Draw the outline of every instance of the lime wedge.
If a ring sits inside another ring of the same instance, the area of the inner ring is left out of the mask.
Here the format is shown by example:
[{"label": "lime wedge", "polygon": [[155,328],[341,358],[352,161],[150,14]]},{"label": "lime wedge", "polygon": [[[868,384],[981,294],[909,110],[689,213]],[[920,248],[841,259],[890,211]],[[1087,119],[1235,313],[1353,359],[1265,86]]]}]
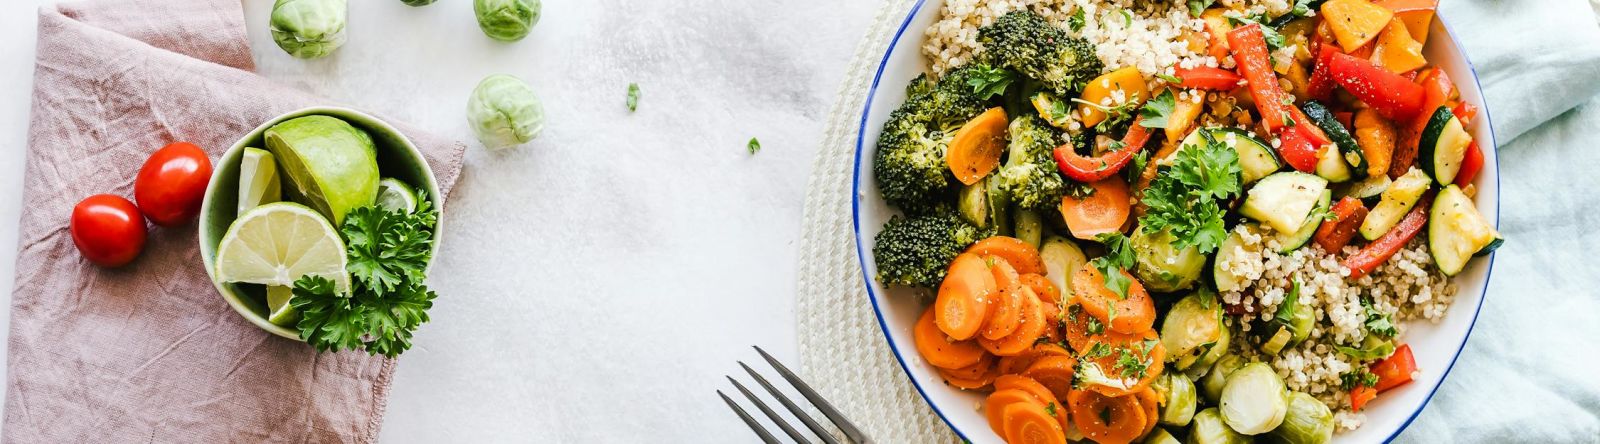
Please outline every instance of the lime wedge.
[{"label": "lime wedge", "polygon": [[260,206],[250,210],[233,222],[219,244],[216,261],[216,278],[224,282],[247,283],[287,287],[303,276],[320,276],[332,281],[339,292],[348,291],[350,278],[346,269],[347,261],[344,242],[330,223],[314,210],[299,204],[280,202]]},{"label": "lime wedge", "polygon": [[261,205],[280,201],[282,193],[280,181],[274,157],[270,152],[257,148],[245,148],[240,161],[239,188],[237,203],[237,214],[241,215],[254,208]]},{"label": "lime wedge", "polygon": [[379,178],[375,143],[369,134],[338,118],[322,115],[312,115],[293,119],[274,125],[265,132],[266,145],[275,157],[291,189],[291,195],[303,197],[303,203],[317,210],[337,225],[342,224],[345,214],[353,209],[371,204],[376,196]]},{"label": "lime wedge", "polygon": [[398,210],[404,213],[412,213],[418,205],[416,193],[413,188],[398,179],[390,178],[384,178],[379,182],[376,203],[380,207],[390,210]]},{"label": "lime wedge", "polygon": [[267,286],[267,302],[270,315],[268,319],[273,325],[293,327],[300,319],[300,313],[288,302],[292,296],[292,288],[284,286]]}]

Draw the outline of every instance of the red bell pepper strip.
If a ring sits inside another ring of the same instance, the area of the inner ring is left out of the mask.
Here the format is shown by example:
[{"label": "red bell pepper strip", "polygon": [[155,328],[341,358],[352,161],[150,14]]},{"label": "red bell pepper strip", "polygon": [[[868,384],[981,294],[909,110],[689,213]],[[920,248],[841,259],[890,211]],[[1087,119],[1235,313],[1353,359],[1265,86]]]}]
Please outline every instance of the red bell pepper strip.
[{"label": "red bell pepper strip", "polygon": [[1398,347],[1389,357],[1371,366],[1370,370],[1378,379],[1376,385],[1372,388],[1380,392],[1405,384],[1413,380],[1412,374],[1417,370],[1417,365],[1408,343]]},{"label": "red bell pepper strip", "polygon": [[1463,188],[1470,184],[1484,167],[1485,158],[1482,150],[1475,139],[1469,144],[1466,154],[1454,183],[1458,186]]},{"label": "red bell pepper strip", "polygon": [[1333,91],[1336,84],[1330,71],[1330,64],[1333,54],[1338,52],[1335,45],[1325,44],[1320,47],[1311,76],[1308,82],[1307,91],[1308,96],[1319,101],[1328,101],[1331,97]]},{"label": "red bell pepper strip", "polygon": [[1360,411],[1365,404],[1376,398],[1378,391],[1371,387],[1367,387],[1363,385],[1359,385],[1350,391],[1350,400],[1352,411]]},{"label": "red bell pepper strip", "polygon": [[1343,198],[1331,208],[1333,219],[1325,220],[1319,227],[1314,236],[1314,241],[1330,254],[1338,254],[1354,237],[1369,211],[1359,199],[1347,196]]},{"label": "red bell pepper strip", "polygon": [[1319,151],[1323,147],[1312,142],[1301,127],[1298,126],[1281,131],[1278,148],[1279,155],[1292,167],[1301,172],[1314,173],[1318,160]]},{"label": "red bell pepper strip", "polygon": [[1175,76],[1182,81],[1177,85],[1183,88],[1219,91],[1230,91],[1239,87],[1242,77],[1232,71],[1226,69],[1201,66],[1187,69],[1183,68],[1175,68]]},{"label": "red bell pepper strip", "polygon": [[1288,107],[1295,129],[1302,131],[1309,141],[1319,148],[1319,155],[1321,147],[1327,146],[1333,143],[1331,138],[1318,126],[1314,123],[1297,107],[1292,106]]},{"label": "red bell pepper strip", "polygon": [[1246,80],[1262,119],[1270,133],[1277,134],[1280,128],[1286,126],[1288,104],[1292,103],[1287,93],[1281,88],[1276,74],[1272,69],[1265,39],[1259,24],[1252,24],[1234,29],[1227,34],[1230,49],[1239,71]]},{"label": "red bell pepper strip", "polygon": [[1335,81],[1344,89],[1385,117],[1398,122],[1411,122],[1422,110],[1425,93],[1422,87],[1367,60],[1360,59],[1346,54],[1336,53],[1331,56],[1330,65],[1330,73]]},{"label": "red bell pepper strip", "polygon": [[1424,195],[1398,224],[1376,240],[1368,244],[1355,254],[1345,259],[1342,265],[1351,270],[1348,279],[1358,279],[1373,271],[1397,253],[1426,226],[1429,210],[1434,193],[1430,190],[1428,194]]},{"label": "red bell pepper strip", "polygon": [[1420,132],[1425,128],[1434,111],[1441,106],[1446,106],[1450,100],[1455,87],[1448,75],[1440,68],[1435,67],[1428,70],[1420,82],[1424,92],[1424,98],[1417,117],[1411,123],[1412,130]]},{"label": "red bell pepper strip", "polygon": [[1471,122],[1476,116],[1478,112],[1478,108],[1475,106],[1465,102],[1459,102],[1452,108],[1452,112],[1462,121],[1463,125],[1470,124]]},{"label": "red bell pepper strip", "polygon": [[1419,151],[1420,138],[1421,130],[1399,128],[1400,137],[1391,156],[1391,162],[1388,174],[1391,179],[1396,179],[1408,172],[1414,164]]},{"label": "red bell pepper strip", "polygon": [[1054,150],[1054,157],[1062,174],[1074,180],[1087,183],[1100,181],[1116,174],[1130,162],[1132,158],[1150,139],[1150,135],[1146,128],[1135,121],[1122,141],[1122,147],[1095,157],[1088,157],[1077,154],[1070,143],[1062,145]]}]

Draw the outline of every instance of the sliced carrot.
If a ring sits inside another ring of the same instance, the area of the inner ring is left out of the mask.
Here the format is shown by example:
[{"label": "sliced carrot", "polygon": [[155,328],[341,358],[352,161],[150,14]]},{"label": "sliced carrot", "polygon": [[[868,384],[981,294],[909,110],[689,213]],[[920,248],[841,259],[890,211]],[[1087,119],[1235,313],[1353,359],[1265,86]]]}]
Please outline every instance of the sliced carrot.
[{"label": "sliced carrot", "polygon": [[1004,436],[1008,444],[1059,444],[1065,442],[1065,433],[1056,419],[1049,414],[1045,406],[1031,403],[1012,403],[1004,408],[1002,416],[1005,430]]},{"label": "sliced carrot", "polygon": [[1021,287],[1024,301],[1023,322],[1013,333],[997,340],[992,340],[980,337],[978,342],[985,349],[998,356],[1010,356],[1019,354],[1025,351],[1037,341],[1044,333],[1047,326],[1044,314],[1043,303],[1026,287]]},{"label": "sliced carrot", "polygon": [[1043,337],[1047,342],[1054,343],[1058,343],[1062,341],[1061,312],[1059,305],[1052,303],[1041,301],[1041,305],[1045,321],[1045,329]]},{"label": "sliced carrot", "polygon": [[938,328],[935,321],[935,311],[931,306],[919,319],[913,330],[913,337],[918,352],[929,364],[942,368],[964,368],[980,362],[988,353],[974,341],[952,341]]},{"label": "sliced carrot", "polygon": [[1041,401],[1033,394],[1021,389],[1001,389],[997,387],[996,391],[985,398],[984,405],[985,416],[992,429],[999,435],[1004,436],[1004,427],[1003,416],[1005,408],[1015,403],[1030,403],[1045,406],[1045,401]]},{"label": "sliced carrot", "polygon": [[987,318],[988,300],[998,290],[996,282],[985,261],[975,254],[960,254],[950,265],[946,277],[941,285],[934,305],[938,326],[944,333],[957,340],[965,340],[974,337]]},{"label": "sliced carrot", "polygon": [[994,381],[993,385],[997,393],[1004,390],[1011,389],[1021,390],[1028,393],[1045,405],[1058,402],[1058,398],[1047,388],[1039,382],[1029,377],[1015,374],[1003,374]]},{"label": "sliced carrot", "polygon": [[1022,374],[1035,380],[1049,389],[1058,399],[1063,398],[1071,391],[1076,360],[1069,356],[1047,356],[1039,359],[1032,363]]},{"label": "sliced carrot", "polygon": [[947,384],[954,387],[964,390],[980,390],[990,385],[994,379],[999,375],[991,366],[988,370],[977,378],[969,379],[949,374],[945,369],[938,369]]},{"label": "sliced carrot", "polygon": [[1007,375],[1020,374],[1030,366],[1035,361],[1042,358],[1052,356],[1072,356],[1071,352],[1059,345],[1052,343],[1039,343],[1016,355],[999,357],[998,365],[1000,373]]},{"label": "sliced carrot", "polygon": [[1022,311],[1024,303],[1021,293],[1022,285],[1020,277],[1007,261],[994,256],[984,256],[983,258],[989,266],[1000,290],[994,297],[990,298],[990,308],[980,335],[991,340],[1001,338],[1010,334],[1022,323]]},{"label": "sliced carrot", "polygon": [[1060,292],[1049,279],[1038,273],[1030,273],[1019,276],[1022,284],[1028,286],[1041,300],[1050,304],[1061,304]]},{"label": "sliced carrot", "polygon": [[[990,373],[998,360],[992,355],[985,353],[977,363],[964,367],[952,369],[940,369],[944,374],[958,379],[971,380],[983,379],[984,375]],[[993,371],[998,375],[998,370]]]},{"label": "sliced carrot", "polygon": [[1046,274],[1046,269],[1037,248],[1019,239],[1005,236],[994,236],[979,241],[967,249],[966,253],[974,253],[980,256],[993,256],[1003,259],[1020,274]]},{"label": "sliced carrot", "polygon": [[1081,353],[1086,350],[1090,340],[1094,337],[1104,333],[1104,323],[1084,312],[1081,306],[1075,303],[1071,303],[1066,308],[1063,317],[1063,334],[1065,342],[1074,350]]},{"label": "sliced carrot", "polygon": [[1004,110],[998,106],[984,112],[965,123],[955,134],[949,143],[946,154],[946,161],[949,168],[958,180],[967,185],[971,185],[991,173],[998,167],[1001,154],[1005,147],[1009,121]]},{"label": "sliced carrot", "polygon": [[1142,408],[1146,418],[1146,423],[1140,435],[1141,437],[1149,434],[1155,427],[1158,421],[1158,405],[1160,401],[1154,389],[1147,388],[1134,394],[1137,398]]},{"label": "sliced carrot", "polygon": [[1120,231],[1127,220],[1131,211],[1131,202],[1129,186],[1119,177],[1113,177],[1088,184],[1094,191],[1089,195],[1081,199],[1069,195],[1063,196],[1060,208],[1065,223],[1073,236],[1080,239],[1093,239],[1100,234]]},{"label": "sliced carrot", "polygon": [[1127,444],[1139,437],[1143,429],[1150,420],[1136,397],[1129,396],[1119,397],[1108,397],[1091,390],[1073,390],[1068,395],[1066,402],[1071,412],[1071,419],[1078,429],[1089,439],[1101,444]]},{"label": "sliced carrot", "polygon": [[1096,267],[1087,264],[1073,276],[1072,282],[1074,301],[1081,306],[1084,312],[1104,323],[1109,331],[1124,333],[1133,333],[1150,329],[1154,322],[1155,312],[1153,301],[1139,281],[1126,271],[1121,271],[1130,282],[1126,297],[1119,296],[1105,285],[1104,277]]},{"label": "sliced carrot", "polygon": [[[1107,333],[1091,340],[1086,351],[1081,353],[1080,358],[1084,363],[1083,376],[1080,381],[1081,386],[1108,396],[1125,396],[1147,388],[1164,370],[1165,349],[1154,330],[1147,330],[1138,334]],[[1106,382],[1091,381],[1091,371],[1097,371]],[[1129,357],[1143,369],[1126,365],[1124,357]]]}]

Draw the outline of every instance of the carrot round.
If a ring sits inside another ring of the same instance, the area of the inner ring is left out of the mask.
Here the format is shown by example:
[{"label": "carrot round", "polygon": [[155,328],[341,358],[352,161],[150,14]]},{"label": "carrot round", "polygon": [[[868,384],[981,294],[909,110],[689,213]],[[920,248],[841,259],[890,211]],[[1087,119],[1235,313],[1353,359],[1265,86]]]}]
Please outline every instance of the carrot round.
[{"label": "carrot round", "polygon": [[1070,351],[1054,343],[1039,343],[1016,355],[1000,357],[998,362],[999,372],[1006,375],[1019,374],[1028,368],[1034,361],[1044,357],[1053,356],[1073,356]]},{"label": "carrot round", "polygon": [[1011,389],[1020,390],[1028,393],[1033,396],[1042,403],[1047,405],[1059,402],[1057,397],[1047,388],[1039,382],[1029,377],[1015,374],[1003,374],[996,378],[993,384],[997,394],[1000,391]]},{"label": "carrot round", "polygon": [[978,342],[985,349],[998,356],[1010,356],[1022,353],[1035,343],[1037,339],[1043,335],[1047,326],[1042,302],[1026,287],[1021,287],[1024,305],[1022,324],[1009,335],[997,340],[992,340],[980,337]]},{"label": "carrot round", "polygon": [[1104,323],[1084,312],[1081,306],[1076,303],[1072,303],[1066,307],[1062,320],[1064,340],[1072,350],[1081,352],[1085,351],[1091,338],[1104,333]]},{"label": "carrot round", "polygon": [[1071,391],[1076,360],[1069,356],[1047,356],[1034,361],[1022,374],[1035,380],[1050,390],[1058,399],[1063,398]]},{"label": "carrot round", "polygon": [[919,319],[913,330],[913,337],[918,352],[929,364],[942,368],[964,368],[980,362],[986,354],[985,350],[974,341],[952,341],[936,326],[934,310],[931,306]]},{"label": "carrot round", "polygon": [[1004,435],[1003,413],[1005,408],[1012,404],[1021,403],[1035,403],[1042,406],[1046,403],[1038,399],[1035,395],[1024,390],[1015,388],[1007,389],[1001,389],[997,387],[996,391],[984,399],[984,413],[992,429],[999,435]]},{"label": "carrot round", "polygon": [[973,338],[986,320],[988,308],[988,300],[998,288],[993,276],[984,260],[973,254],[961,254],[956,257],[949,267],[946,278],[941,285],[934,305],[937,324],[944,333],[957,340],[964,340]]},{"label": "carrot round", "polygon": [[1065,433],[1057,419],[1051,416],[1046,408],[1038,404],[1028,403],[1014,403],[1005,407],[1002,415],[1005,431],[1004,436],[1009,444],[1057,444],[1065,442]]},{"label": "carrot round", "polygon": [[1073,390],[1068,394],[1066,402],[1071,412],[1071,420],[1086,437],[1100,444],[1128,443],[1138,438],[1149,420],[1137,398],[1132,396],[1116,397],[1108,397],[1091,390]]},{"label": "carrot round", "polygon": [[1141,437],[1149,434],[1155,427],[1158,421],[1158,405],[1160,401],[1154,389],[1148,387],[1134,394],[1142,408],[1146,419],[1146,423],[1140,435]]},{"label": "carrot round", "polygon": [[1062,341],[1061,314],[1061,309],[1058,304],[1041,301],[1041,306],[1045,321],[1045,328],[1043,336],[1047,342],[1054,343],[1058,343]]},{"label": "carrot round", "polygon": [[950,369],[941,369],[943,374],[960,379],[971,380],[978,380],[983,378],[985,374],[990,373],[996,362],[996,358],[992,355],[988,354],[984,354],[982,358],[976,363],[965,367]]},{"label": "carrot round", "polygon": [[1028,286],[1041,300],[1050,304],[1055,304],[1059,305],[1061,301],[1059,289],[1047,278],[1039,273],[1029,273],[1020,275],[1021,284]]},{"label": "carrot round", "polygon": [[1013,285],[1009,287],[1003,287],[996,297],[992,298],[992,303],[988,317],[981,333],[982,338],[992,340],[998,340],[1016,331],[1023,323],[1022,312],[1025,306],[1022,291],[1025,287],[1018,285]]},{"label": "carrot round", "polygon": [[976,242],[965,251],[969,253],[973,253],[983,256],[991,256],[1003,259],[1019,273],[1024,274],[1046,274],[1043,260],[1037,248],[1019,239],[1005,236],[994,236]]},{"label": "carrot round", "polygon": [[1007,129],[1009,121],[1003,109],[998,106],[984,112],[965,123],[955,134],[949,143],[946,153],[946,161],[949,168],[958,180],[967,185],[973,184],[995,170],[998,166],[1001,155],[1006,146]]},{"label": "carrot round", "polygon": [[[1149,387],[1154,380],[1161,375],[1164,369],[1165,350],[1154,330],[1147,330],[1138,334],[1107,333],[1094,338],[1080,357],[1085,363],[1085,375],[1089,374],[1088,365],[1094,365],[1102,375],[1115,385],[1090,381],[1086,378],[1079,382],[1081,386],[1107,396],[1127,396]],[[1131,357],[1142,369],[1125,365],[1124,357]]]},{"label": "carrot round", "polygon": [[1104,277],[1096,267],[1087,264],[1073,275],[1072,282],[1074,301],[1082,307],[1083,312],[1101,321],[1109,331],[1124,333],[1134,333],[1150,329],[1153,325],[1156,313],[1153,301],[1141,283],[1125,270],[1121,271],[1130,283],[1125,297],[1120,296],[1105,286]]},{"label": "carrot round", "polygon": [[[938,369],[940,374],[949,385],[965,390],[978,390],[988,386],[998,377],[998,373],[993,365],[984,365],[976,377],[967,377],[967,375],[961,375],[951,374],[952,370]],[[961,369],[964,373],[971,369]]]},{"label": "carrot round", "polygon": [[1081,199],[1070,195],[1063,196],[1060,208],[1065,223],[1073,236],[1080,239],[1093,239],[1100,234],[1120,231],[1131,213],[1131,197],[1128,185],[1120,177],[1112,177],[1088,184],[1094,190],[1091,194]]}]

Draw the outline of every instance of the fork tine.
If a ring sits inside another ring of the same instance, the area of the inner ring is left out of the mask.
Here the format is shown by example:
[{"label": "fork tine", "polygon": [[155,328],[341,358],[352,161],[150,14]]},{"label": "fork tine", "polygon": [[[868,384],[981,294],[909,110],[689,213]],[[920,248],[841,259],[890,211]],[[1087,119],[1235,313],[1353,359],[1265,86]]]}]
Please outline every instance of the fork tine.
[{"label": "fork tine", "polygon": [[739,365],[748,373],[765,389],[809,429],[823,440],[826,444],[839,444],[838,440],[833,437],[831,433],[812,418],[801,408],[784,395],[762,376],[740,360]]},{"label": "fork tine", "polygon": [[782,444],[772,435],[742,408],[720,390],[716,392],[728,406],[767,444]]},{"label": "fork tine", "polygon": [[746,387],[730,376],[725,376],[733,385],[774,423],[789,436],[797,442],[802,443],[810,442],[798,431],[791,426],[776,412],[770,408],[754,394],[747,389]]},{"label": "fork tine", "polygon": [[[792,385],[835,425],[840,428],[850,441],[860,444],[865,444],[870,442],[860,430],[846,419],[829,403],[812,389],[800,378],[773,357],[758,346],[752,346],[763,358],[779,372],[782,377]],[[769,390],[773,389],[768,385]]]}]

